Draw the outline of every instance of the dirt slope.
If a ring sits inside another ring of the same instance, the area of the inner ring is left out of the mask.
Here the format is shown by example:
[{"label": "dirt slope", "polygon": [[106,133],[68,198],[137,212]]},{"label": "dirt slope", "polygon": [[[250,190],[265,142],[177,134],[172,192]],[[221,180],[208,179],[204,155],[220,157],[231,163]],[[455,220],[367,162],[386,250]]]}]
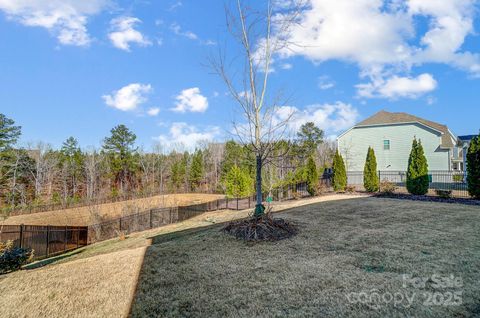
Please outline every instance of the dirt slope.
[{"label": "dirt slope", "polygon": [[9,217],[0,224],[11,225],[16,225],[20,224],[33,225],[85,226],[93,223],[97,223],[102,220],[118,218],[124,215],[132,214],[154,208],[178,206],[202,203],[225,197],[221,195],[209,194],[169,194],[145,198],[104,204],[44,212]]}]

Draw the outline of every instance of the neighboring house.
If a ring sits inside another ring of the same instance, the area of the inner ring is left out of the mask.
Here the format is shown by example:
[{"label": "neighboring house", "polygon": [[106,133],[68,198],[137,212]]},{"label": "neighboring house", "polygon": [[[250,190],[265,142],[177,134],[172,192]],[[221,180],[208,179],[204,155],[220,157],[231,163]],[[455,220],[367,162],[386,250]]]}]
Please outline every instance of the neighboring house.
[{"label": "neighboring house", "polygon": [[373,147],[376,155],[378,169],[384,171],[407,171],[408,160],[414,138],[421,141],[428,163],[429,171],[464,171],[464,158],[462,151],[463,145],[447,126],[430,121],[405,113],[393,113],[385,111],[381,111],[357,124],[339,136],[337,140],[339,150],[344,159],[347,171],[363,171],[367,153],[368,147]]}]

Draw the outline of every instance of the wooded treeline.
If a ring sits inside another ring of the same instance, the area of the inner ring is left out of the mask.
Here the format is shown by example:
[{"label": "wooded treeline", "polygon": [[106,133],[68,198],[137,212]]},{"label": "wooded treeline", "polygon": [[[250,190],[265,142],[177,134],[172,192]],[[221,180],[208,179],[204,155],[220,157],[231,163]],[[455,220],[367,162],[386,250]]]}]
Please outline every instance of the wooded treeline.
[{"label": "wooded treeline", "polygon": [[[75,137],[68,137],[59,149],[53,149],[49,144],[40,142],[22,147],[18,145],[21,134],[21,127],[15,125],[14,121],[0,113],[0,194],[1,206],[11,208],[47,204],[71,205],[77,203],[162,193],[200,192],[223,193],[233,197],[250,195],[254,192],[255,158],[250,150],[234,141],[228,141],[224,143],[202,143],[191,153],[172,150],[167,153],[160,143],[156,143],[149,152],[136,146],[136,135],[124,125],[115,126],[104,140],[100,149],[81,149]],[[313,159],[319,172],[330,165],[334,150],[333,144],[323,141],[323,132],[311,122],[301,126],[297,140],[281,140],[278,148],[265,165],[263,173],[263,186],[265,191],[282,184],[305,181],[308,176],[306,172],[308,158]]]}]

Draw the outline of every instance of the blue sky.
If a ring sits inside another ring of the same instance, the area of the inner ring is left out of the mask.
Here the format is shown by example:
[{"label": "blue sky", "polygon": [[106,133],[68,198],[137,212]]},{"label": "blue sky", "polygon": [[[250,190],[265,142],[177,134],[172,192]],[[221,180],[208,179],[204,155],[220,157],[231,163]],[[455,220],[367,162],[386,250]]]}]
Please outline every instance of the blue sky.
[{"label": "blue sky", "polygon": [[[237,120],[236,105],[227,93],[224,84],[204,66],[208,56],[229,40],[225,26],[224,2],[219,0],[188,0],[137,1],[93,0],[80,2],[72,0],[0,0],[0,110],[23,127],[22,143],[44,141],[58,147],[68,136],[75,136],[82,146],[100,146],[103,139],[115,125],[124,123],[137,134],[139,143],[149,148],[156,140],[168,145],[183,143],[190,148],[199,140],[222,140],[229,136],[232,120]],[[431,0],[388,1],[372,0],[346,1],[311,0],[300,16],[300,28],[292,30],[291,39],[305,46],[276,56],[271,77],[272,89],[283,88],[292,96],[287,106],[296,111],[295,124],[313,120],[331,136],[335,136],[354,123],[382,109],[406,112],[448,125],[457,135],[478,133],[480,126],[480,48],[478,2],[466,0],[435,1]],[[289,0],[280,0],[278,6],[288,4]],[[255,5],[262,8],[263,3],[257,1]]]}]

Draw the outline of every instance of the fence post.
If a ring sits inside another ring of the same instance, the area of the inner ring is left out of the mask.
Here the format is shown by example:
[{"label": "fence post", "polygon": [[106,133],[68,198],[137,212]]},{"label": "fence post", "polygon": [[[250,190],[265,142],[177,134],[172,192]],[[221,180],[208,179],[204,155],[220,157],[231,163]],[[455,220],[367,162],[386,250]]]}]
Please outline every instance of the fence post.
[{"label": "fence post", "polygon": [[379,185],[378,192],[380,192],[380,189],[381,179],[382,181],[381,176],[381,170],[379,170],[378,173],[378,177],[379,181],[378,179],[379,183],[378,182]]},{"label": "fence post", "polygon": [[236,201],[236,210],[239,210],[239,199],[237,196]]},{"label": "fence post", "polygon": [[23,238],[24,224],[21,224],[20,227],[20,233],[19,237],[20,235],[19,239],[20,243],[19,241],[19,247],[22,248],[23,246]]},{"label": "fence post", "polygon": [[251,196],[248,196],[248,208],[252,207],[251,206]]},{"label": "fence post", "polygon": [[67,226],[65,226],[64,233],[64,253],[67,249]]},{"label": "fence post", "polygon": [[121,233],[122,229],[122,217],[120,217],[119,220],[119,230]]},{"label": "fence post", "polygon": [[[77,226],[77,236],[76,243],[78,249],[79,246],[79,241],[80,231],[80,227]],[[88,234],[88,229],[87,232]]]},{"label": "fence post", "polygon": [[150,229],[154,228],[153,227],[152,219],[153,209],[150,209],[150,214],[149,212],[150,218]]},{"label": "fence post", "polygon": [[226,209],[228,209],[228,197],[226,197]]},{"label": "fence post", "polygon": [[49,251],[49,239],[50,225],[47,225],[46,236],[46,256],[48,259]]}]

